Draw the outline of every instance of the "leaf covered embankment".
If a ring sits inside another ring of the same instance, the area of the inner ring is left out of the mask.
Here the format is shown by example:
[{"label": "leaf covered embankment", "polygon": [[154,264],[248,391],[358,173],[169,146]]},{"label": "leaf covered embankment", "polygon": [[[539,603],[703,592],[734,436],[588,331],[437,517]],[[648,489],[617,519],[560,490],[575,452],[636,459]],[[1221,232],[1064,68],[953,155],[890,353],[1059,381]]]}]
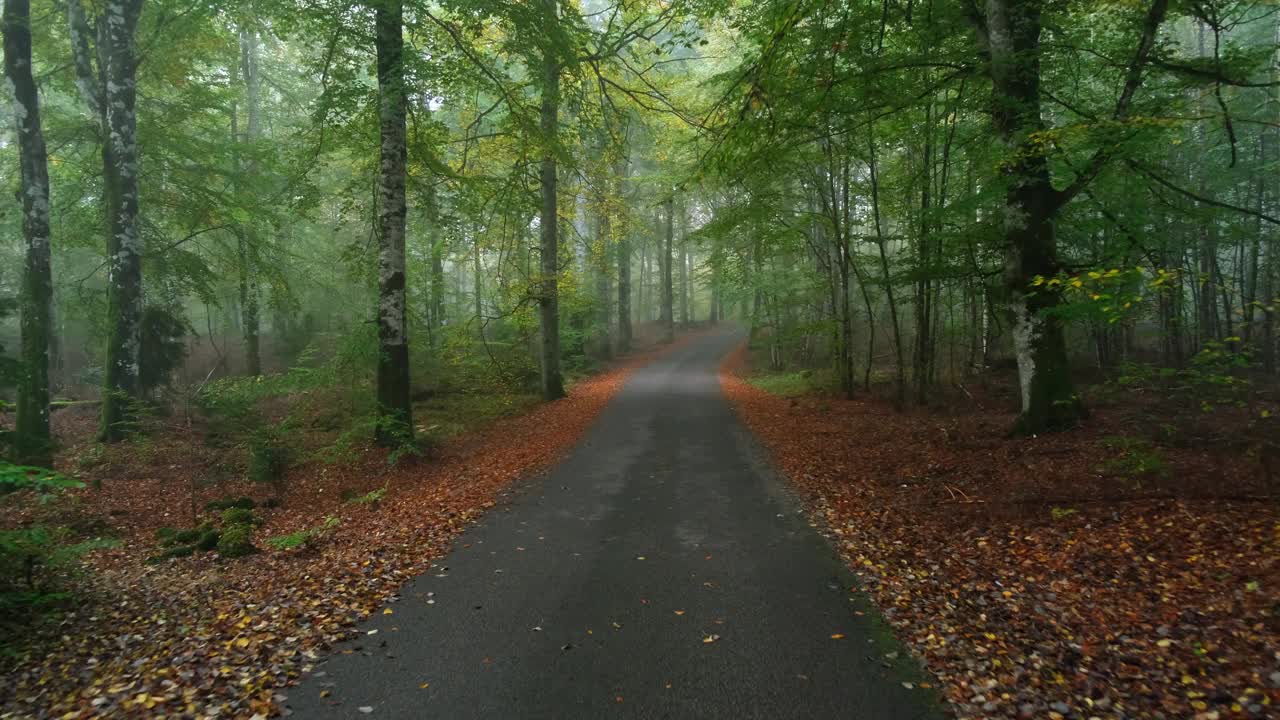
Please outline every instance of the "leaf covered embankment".
[{"label": "leaf covered embankment", "polygon": [[[151,527],[135,522],[118,548],[90,557],[90,570],[81,580],[82,604],[42,630],[20,657],[14,658],[0,678],[0,711],[19,717],[267,717],[277,712],[278,691],[308,670],[312,662],[396,593],[401,584],[447,550],[450,541],[496,501],[515,479],[551,464],[574,444],[633,370],[673,346],[629,358],[616,368],[576,384],[568,397],[444,443],[425,461],[387,465],[385,454],[372,451],[353,463],[336,466],[313,464],[294,471],[281,507],[259,510],[265,521],[258,538],[280,537],[329,524],[320,541],[289,550],[266,550],[245,558],[230,561],[211,553],[147,564],[159,549]],[[148,480],[142,489],[147,512],[167,517],[186,517],[191,502],[177,480],[163,494]],[[108,508],[131,504],[140,493],[123,478],[86,491],[94,507]],[[373,502],[343,502],[342,489],[384,487]]]},{"label": "leaf covered embankment", "polygon": [[[1280,515],[1274,502],[1096,499],[1123,482],[1107,473],[1108,421],[1100,412],[1088,429],[1039,438],[998,439],[1012,414],[972,412],[960,423],[936,416],[894,412],[886,402],[806,396],[794,400],[768,393],[743,380],[744,348],[722,366],[722,385],[743,418],[801,494],[815,517],[830,529],[839,548],[900,636],[926,661],[959,718],[1255,718],[1280,716]],[[1170,473],[1210,473],[1216,466],[1191,450],[1165,459]],[[1074,498],[1069,507],[1033,498]],[[1220,476],[1199,477],[1211,487],[1227,482]]]}]

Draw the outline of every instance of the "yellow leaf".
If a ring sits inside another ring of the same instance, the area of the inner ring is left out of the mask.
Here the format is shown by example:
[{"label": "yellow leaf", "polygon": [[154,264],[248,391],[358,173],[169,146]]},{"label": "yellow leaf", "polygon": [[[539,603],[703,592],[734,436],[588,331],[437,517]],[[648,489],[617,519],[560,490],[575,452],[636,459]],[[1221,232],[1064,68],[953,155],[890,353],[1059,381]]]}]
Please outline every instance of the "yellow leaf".
[{"label": "yellow leaf", "polygon": [[419,685],[420,689],[426,689],[430,686],[428,682],[424,682]]},{"label": "yellow leaf", "polygon": [[390,608],[386,608],[383,612],[384,615],[392,615],[393,613],[392,609]]},{"label": "yellow leaf", "polygon": [[831,639],[835,639],[837,640],[842,639],[846,636],[845,635],[841,633],[831,634]]}]

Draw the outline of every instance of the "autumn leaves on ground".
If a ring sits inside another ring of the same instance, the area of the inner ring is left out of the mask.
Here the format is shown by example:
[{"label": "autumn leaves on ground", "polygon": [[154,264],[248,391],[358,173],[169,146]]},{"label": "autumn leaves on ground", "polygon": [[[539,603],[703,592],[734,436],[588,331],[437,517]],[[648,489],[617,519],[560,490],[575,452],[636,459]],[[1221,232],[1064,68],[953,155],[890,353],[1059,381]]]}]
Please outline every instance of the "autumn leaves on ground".
[{"label": "autumn leaves on ground", "polygon": [[[35,640],[16,657],[9,657],[0,680],[0,717],[267,717],[278,711],[278,693],[413,575],[423,571],[456,534],[495,502],[515,479],[545,467],[570,448],[634,368],[672,346],[622,360],[614,368],[573,385],[570,396],[444,442],[423,459],[389,464],[384,452],[371,450],[340,463],[309,462],[290,471],[282,498],[245,481],[201,487],[190,476],[212,471],[209,461],[226,453],[204,451],[192,432],[148,453],[135,446],[107,481],[87,470],[91,484],[57,512],[75,512],[74,522],[123,536],[119,544],[89,557],[91,571],[78,578],[76,607],[32,631]],[[217,510],[218,500],[254,498],[255,538],[287,539],[244,558],[228,560],[220,551],[145,563],[171,545],[155,535],[163,527],[222,523],[227,510]],[[10,497],[28,515],[43,509]],[[62,459],[73,463],[75,446]]]},{"label": "autumn leaves on ground", "polygon": [[[899,636],[926,660],[958,717],[1241,718],[1280,717],[1280,513],[1257,457],[1232,441],[1156,449],[1135,439],[1135,412],[1153,412],[1138,391],[1101,404],[1086,427],[1050,436],[999,440],[1012,419],[1008,403],[974,398],[966,388],[941,411],[899,412],[875,397],[849,401],[809,393],[790,398],[763,390],[768,374],[752,375],[745,350],[737,353],[722,366],[722,387],[857,573]],[[1219,415],[1218,433],[1248,434]]]}]

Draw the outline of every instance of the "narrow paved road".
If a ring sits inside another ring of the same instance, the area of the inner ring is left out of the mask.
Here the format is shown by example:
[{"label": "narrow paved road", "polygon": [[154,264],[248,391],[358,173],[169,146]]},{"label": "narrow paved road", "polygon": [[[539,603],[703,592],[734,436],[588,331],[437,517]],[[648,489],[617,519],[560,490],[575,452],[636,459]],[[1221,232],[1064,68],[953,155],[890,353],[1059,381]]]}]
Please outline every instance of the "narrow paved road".
[{"label": "narrow paved road", "polygon": [[720,391],[716,366],[741,337],[725,333],[700,337],[635,373],[569,456],[545,476],[534,478],[464,535],[435,569],[407,584],[392,615],[376,615],[359,642],[334,655],[288,696],[295,718],[590,718],[840,718],[870,720],[940,717],[922,689],[905,687],[913,678],[883,660],[897,649],[851,588],[854,582],[827,542],[807,522],[777,476],[768,469]]}]

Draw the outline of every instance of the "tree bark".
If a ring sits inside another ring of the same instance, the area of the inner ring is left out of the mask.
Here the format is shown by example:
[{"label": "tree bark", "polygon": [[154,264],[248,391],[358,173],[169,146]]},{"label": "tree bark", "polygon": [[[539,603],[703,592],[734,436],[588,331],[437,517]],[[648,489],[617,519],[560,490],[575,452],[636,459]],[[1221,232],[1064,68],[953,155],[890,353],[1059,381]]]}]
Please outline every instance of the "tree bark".
[{"label": "tree bark", "polygon": [[52,312],[52,292],[50,230],[50,197],[47,150],[43,136],[38,92],[32,69],[32,38],[29,0],[6,0],[3,13],[4,71],[14,105],[20,172],[20,189],[25,247],[25,261],[20,299],[21,329],[20,352],[21,367],[18,391],[14,449],[17,463],[45,466],[52,464],[49,422],[49,376]]},{"label": "tree bark", "polygon": [[140,330],[143,307],[142,276],[142,241],[138,228],[139,208],[138,156],[136,140],[136,64],[134,35],[143,0],[110,0],[99,20],[99,56],[104,59],[103,110],[106,119],[103,146],[105,207],[108,221],[108,316],[110,324],[107,351],[100,437],[108,442],[120,440],[128,434],[133,424],[133,404],[138,400],[141,344]]},{"label": "tree bark", "polygon": [[[872,199],[872,211],[881,271],[889,309],[893,335],[896,367],[895,374],[895,403],[897,408],[901,410],[905,404],[906,381],[904,352],[897,304],[894,292],[882,222],[880,211],[879,182],[877,159],[877,149],[873,123],[869,129],[869,171]],[[923,332],[927,335],[927,321],[924,330],[917,328],[917,334]],[[928,292],[927,284],[921,297]],[[917,314],[917,321],[921,322],[921,315]],[[926,312],[923,317],[926,321],[928,316]]]},{"label": "tree bark", "polygon": [[[558,119],[560,63],[555,54],[556,50],[549,41],[543,51],[543,82],[540,113],[540,126],[545,146],[541,163],[540,174],[542,203],[540,219],[541,253],[541,284],[539,302],[541,334],[541,380],[543,399],[554,400],[565,395],[560,363],[560,347],[558,305],[558,250],[557,169],[556,148],[558,137]],[[558,0],[546,0],[547,21],[551,27],[558,23]]]},{"label": "tree bark", "polygon": [[680,215],[681,221],[680,225],[681,237],[679,246],[680,266],[679,270],[680,294],[680,323],[683,328],[687,329],[690,323],[691,303],[691,297],[689,265],[688,230],[688,218],[682,205]]},{"label": "tree bark", "polygon": [[379,356],[377,370],[377,392],[378,410],[375,439],[382,446],[395,447],[411,441],[413,436],[405,289],[406,282],[405,237],[406,230],[407,92],[404,77],[403,0],[379,0],[375,14],[377,69],[379,93],[380,161],[378,188],[379,255],[378,260],[379,298],[377,318],[379,342]]},{"label": "tree bark", "polygon": [[1007,186],[1003,211],[1005,278],[1010,294],[1022,410],[1014,431],[1029,434],[1072,426],[1087,414],[1072,380],[1061,321],[1054,311],[1062,301],[1058,292],[1045,284],[1033,291],[1032,282],[1037,276],[1050,277],[1058,272],[1054,218],[1058,205],[1043,148],[1035,145],[1035,135],[1045,129],[1040,112],[1040,2],[1020,2],[1016,0],[987,0],[986,27],[993,85],[992,114],[994,127],[1006,150],[1001,169]]},{"label": "tree bark", "polygon": [[[633,331],[631,319],[631,252],[629,234],[625,230],[618,235],[616,247],[618,274],[617,299],[617,314],[618,326],[617,349],[621,355],[630,352],[633,339]],[[616,175],[615,195],[621,195],[621,183],[626,177],[629,170],[627,159],[619,160],[619,166]]]},{"label": "tree bark", "polygon": [[[261,375],[259,291],[258,275],[255,262],[257,254],[254,229],[251,225],[241,229],[239,237],[239,289],[241,304],[241,321],[245,350],[246,374],[252,376]],[[260,135],[259,88],[258,64],[259,60],[257,33],[242,26],[239,35],[242,73],[246,95],[246,125],[244,139],[251,146],[257,143]],[[256,172],[256,162],[251,160],[247,165],[237,170],[252,178]]]},{"label": "tree bark", "polygon": [[611,323],[612,319],[612,293],[610,273],[610,253],[612,225],[609,210],[609,200],[607,191],[596,193],[596,206],[594,210],[596,238],[593,250],[593,264],[595,271],[597,306],[596,316],[598,353],[601,358],[606,360],[612,357]]},{"label": "tree bark", "polygon": [[660,258],[662,278],[661,277],[662,291],[660,317],[662,332],[662,342],[669,343],[674,340],[674,303],[673,270],[674,212],[674,199],[669,196],[665,203],[665,236]]}]

